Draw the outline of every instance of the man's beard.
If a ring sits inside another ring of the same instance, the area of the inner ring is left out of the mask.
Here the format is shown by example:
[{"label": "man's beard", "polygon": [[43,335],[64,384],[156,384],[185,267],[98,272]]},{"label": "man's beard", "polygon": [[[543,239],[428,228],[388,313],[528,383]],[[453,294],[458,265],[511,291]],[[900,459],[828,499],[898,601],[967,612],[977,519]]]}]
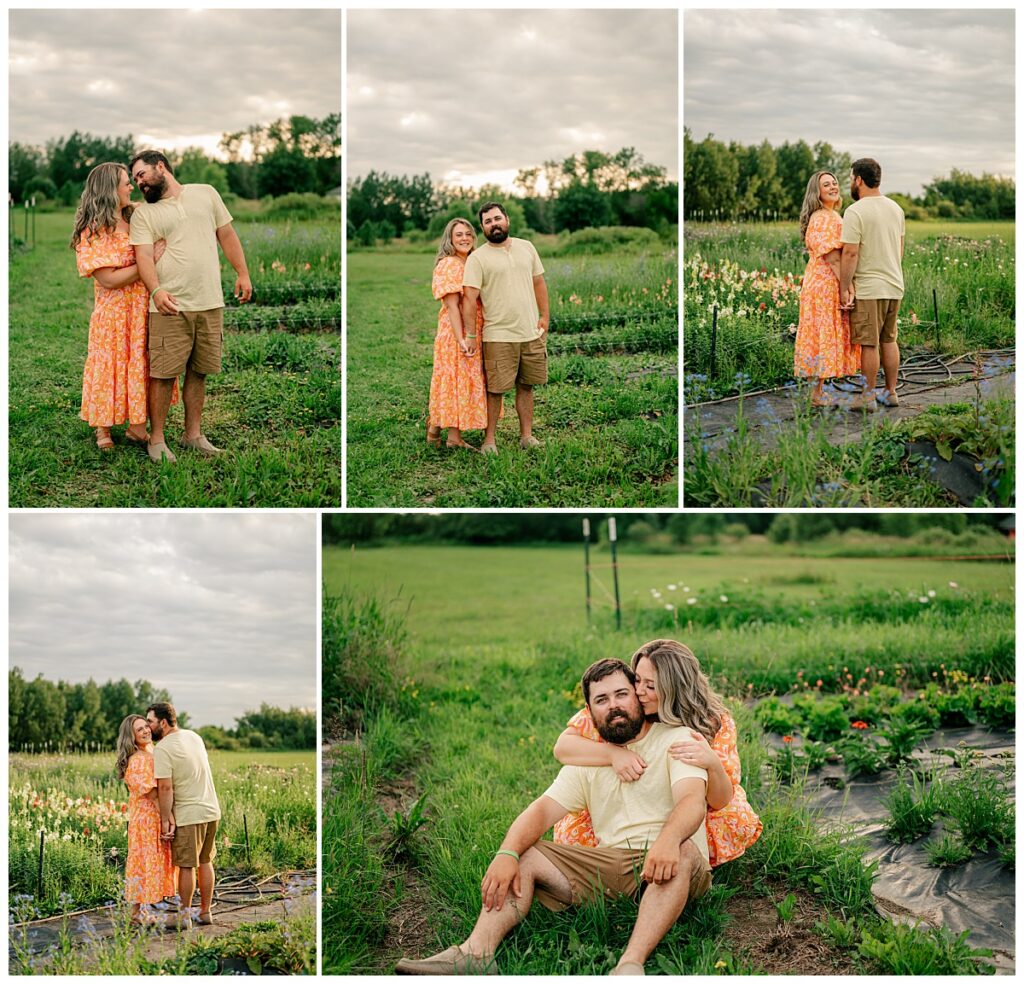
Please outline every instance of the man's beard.
[{"label": "man's beard", "polygon": [[851,185],[850,193],[853,200],[858,201],[860,197],[859,189],[855,185]]},{"label": "man's beard", "polygon": [[489,242],[499,244],[505,241],[508,237],[508,229],[495,226],[485,233],[485,235]]},{"label": "man's beard", "polygon": [[645,722],[645,718],[641,708],[636,717],[631,718],[623,712],[614,713],[615,721],[610,721],[607,717],[601,724],[595,721],[595,725],[602,738],[607,742],[618,745],[624,745],[635,738],[643,728]]},{"label": "man's beard", "polygon": [[167,187],[166,178],[160,177],[158,181],[152,183],[148,183],[142,192],[145,199],[148,203],[156,203],[162,198]]}]

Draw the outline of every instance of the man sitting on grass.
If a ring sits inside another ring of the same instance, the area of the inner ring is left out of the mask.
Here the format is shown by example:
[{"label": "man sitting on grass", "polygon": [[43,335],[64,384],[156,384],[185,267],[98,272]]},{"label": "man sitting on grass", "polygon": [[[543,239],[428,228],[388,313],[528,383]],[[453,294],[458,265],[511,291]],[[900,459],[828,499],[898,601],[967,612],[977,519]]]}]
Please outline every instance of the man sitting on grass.
[{"label": "man sitting on grass", "polygon": [[[630,748],[650,764],[639,780],[623,784],[610,767],[564,766],[548,790],[525,809],[511,825],[482,881],[482,909],[469,939],[427,959],[399,961],[396,973],[424,975],[499,973],[493,958],[499,942],[525,917],[534,898],[556,912],[603,896],[641,896],[634,931],[612,975],[642,975],[644,962],[682,912],[688,900],[703,895],[712,884],[705,828],[707,771],[675,760],[666,752],[672,743],[690,738],[688,729],[647,722],[635,692],[633,671],[619,660],[603,659],[589,666],[582,679],[583,694],[599,733],[606,741]],[[600,847],[561,846],[539,839],[563,815],[588,808]]]}]

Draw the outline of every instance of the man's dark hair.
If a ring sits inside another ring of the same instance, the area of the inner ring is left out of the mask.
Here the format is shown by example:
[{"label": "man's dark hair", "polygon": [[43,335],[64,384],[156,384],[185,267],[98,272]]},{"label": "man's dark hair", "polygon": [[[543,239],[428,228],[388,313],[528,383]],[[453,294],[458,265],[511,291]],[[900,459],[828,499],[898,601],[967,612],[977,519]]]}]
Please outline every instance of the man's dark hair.
[{"label": "man's dark hair", "polygon": [[147,707],[147,713],[152,712],[157,719],[165,721],[172,727],[176,727],[177,718],[175,709],[169,702],[157,702]]},{"label": "man's dark hair", "polygon": [[881,178],[881,166],[876,160],[869,158],[855,160],[851,166],[851,173],[856,177],[860,177],[868,187],[873,189],[879,187]]},{"label": "man's dark hair", "polygon": [[482,224],[483,215],[487,212],[496,208],[508,219],[508,213],[502,204],[497,202],[485,202],[478,210],[478,221]]},{"label": "man's dark hair", "polygon": [[589,706],[590,685],[620,671],[625,675],[631,686],[635,686],[635,675],[629,665],[618,659],[607,658],[598,661],[589,666],[582,677],[582,688],[585,701]]},{"label": "man's dark hair", "polygon": [[153,166],[158,163],[162,163],[167,171],[173,175],[173,170],[171,165],[166,156],[159,151],[147,150],[138,152],[131,160],[129,164],[129,173],[131,176],[135,162],[142,160],[147,166]]}]

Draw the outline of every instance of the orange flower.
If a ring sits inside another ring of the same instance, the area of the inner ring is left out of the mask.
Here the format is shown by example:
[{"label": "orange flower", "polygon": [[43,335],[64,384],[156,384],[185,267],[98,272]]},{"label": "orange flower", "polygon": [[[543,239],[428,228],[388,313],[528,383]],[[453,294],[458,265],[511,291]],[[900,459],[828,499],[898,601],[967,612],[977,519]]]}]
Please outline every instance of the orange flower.
[{"label": "orange flower", "polygon": [[782,740],[785,744],[789,744],[793,742],[793,737],[790,735],[785,735]]},{"label": "orange flower", "polygon": [[864,730],[869,728],[869,725],[865,722],[859,720],[852,722],[851,727],[860,730]]}]

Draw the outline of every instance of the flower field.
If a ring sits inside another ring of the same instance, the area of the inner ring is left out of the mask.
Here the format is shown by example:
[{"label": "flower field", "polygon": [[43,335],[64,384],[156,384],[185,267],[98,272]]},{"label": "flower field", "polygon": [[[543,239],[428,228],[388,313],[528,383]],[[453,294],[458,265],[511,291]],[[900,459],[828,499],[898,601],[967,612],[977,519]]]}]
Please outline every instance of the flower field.
[{"label": "flower field", "polygon": [[[9,760],[9,884],[12,922],[16,922],[105,905],[123,895],[123,874],[127,843],[127,790],[113,775],[113,754],[26,755],[14,753]],[[218,866],[265,876],[284,870],[314,868],[316,863],[315,759],[310,752],[210,752],[210,757],[223,816],[218,832]],[[38,886],[40,839],[43,843],[42,891]],[[249,834],[249,853],[245,849],[245,826]]]},{"label": "flower field", "polygon": [[[733,225],[687,223],[684,234],[684,353],[687,403],[702,402],[734,392],[741,381],[746,389],[781,385],[792,378],[792,346],[799,314],[799,288],[807,261],[795,224]],[[950,354],[1012,346],[1014,339],[1014,225],[1007,223],[908,223],[904,263],[906,290],[900,316],[900,340],[905,349],[924,349]],[[718,309],[714,366],[712,362],[713,310]],[[937,301],[940,327],[936,337],[933,292]]]}]

